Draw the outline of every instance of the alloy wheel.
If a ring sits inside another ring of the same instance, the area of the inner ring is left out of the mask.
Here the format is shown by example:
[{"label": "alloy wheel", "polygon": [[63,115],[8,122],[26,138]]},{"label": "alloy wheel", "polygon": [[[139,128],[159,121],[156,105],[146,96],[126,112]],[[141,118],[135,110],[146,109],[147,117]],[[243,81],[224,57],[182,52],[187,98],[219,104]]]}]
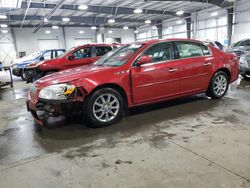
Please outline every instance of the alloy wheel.
[{"label": "alloy wheel", "polygon": [[93,113],[95,117],[98,121],[105,122],[109,122],[113,120],[117,115],[119,111],[120,106],[118,98],[114,95],[109,93],[107,94],[103,94],[98,97],[95,101],[93,105]]},{"label": "alloy wheel", "polygon": [[217,76],[214,82],[214,91],[216,95],[220,96],[224,95],[227,89],[228,82],[226,77],[224,77],[226,76],[221,74]]}]

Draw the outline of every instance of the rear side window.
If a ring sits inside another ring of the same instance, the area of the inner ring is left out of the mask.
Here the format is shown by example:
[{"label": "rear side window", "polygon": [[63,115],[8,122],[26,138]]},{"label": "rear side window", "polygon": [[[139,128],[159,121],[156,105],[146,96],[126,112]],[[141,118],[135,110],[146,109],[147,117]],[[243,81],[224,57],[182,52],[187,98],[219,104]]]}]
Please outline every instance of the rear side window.
[{"label": "rear side window", "polygon": [[189,58],[203,56],[210,55],[210,52],[207,46],[197,43],[185,41],[178,41],[176,42],[175,43],[179,54],[179,58]]},{"label": "rear side window", "polygon": [[144,54],[144,55],[148,55],[152,57],[153,63],[156,62],[171,60],[172,59],[171,52],[171,48],[170,43],[158,43],[160,44],[156,44],[149,48]]},{"label": "rear side window", "polygon": [[103,56],[104,55],[108,52],[112,50],[112,47],[110,46],[102,46],[100,47],[96,47],[96,56]]}]

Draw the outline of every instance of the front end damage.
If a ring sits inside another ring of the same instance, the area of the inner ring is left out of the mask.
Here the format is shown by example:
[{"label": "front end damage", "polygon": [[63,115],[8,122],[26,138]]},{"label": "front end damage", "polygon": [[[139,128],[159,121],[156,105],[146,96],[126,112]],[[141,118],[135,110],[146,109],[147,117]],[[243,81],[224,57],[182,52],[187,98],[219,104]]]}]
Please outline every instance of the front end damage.
[{"label": "front end damage", "polygon": [[47,121],[49,117],[57,117],[61,116],[72,117],[76,115],[80,115],[82,113],[83,107],[83,103],[84,97],[86,94],[84,90],[80,88],[75,88],[74,92],[67,96],[67,99],[63,100],[52,100],[42,99],[38,97],[40,91],[36,89],[35,94],[34,94],[31,87],[29,94],[29,99],[26,103],[27,107],[27,109],[32,115],[34,119],[37,124],[43,126],[47,124]]}]

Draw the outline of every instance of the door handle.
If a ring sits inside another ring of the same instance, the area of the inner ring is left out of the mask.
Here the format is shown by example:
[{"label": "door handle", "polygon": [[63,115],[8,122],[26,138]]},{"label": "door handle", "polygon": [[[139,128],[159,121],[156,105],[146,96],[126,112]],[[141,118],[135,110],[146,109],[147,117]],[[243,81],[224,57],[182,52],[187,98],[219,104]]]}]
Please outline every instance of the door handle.
[{"label": "door handle", "polygon": [[171,72],[175,72],[179,69],[173,68],[169,68],[168,71]]},{"label": "door handle", "polygon": [[206,62],[205,61],[204,66],[211,66],[213,64],[210,62]]}]

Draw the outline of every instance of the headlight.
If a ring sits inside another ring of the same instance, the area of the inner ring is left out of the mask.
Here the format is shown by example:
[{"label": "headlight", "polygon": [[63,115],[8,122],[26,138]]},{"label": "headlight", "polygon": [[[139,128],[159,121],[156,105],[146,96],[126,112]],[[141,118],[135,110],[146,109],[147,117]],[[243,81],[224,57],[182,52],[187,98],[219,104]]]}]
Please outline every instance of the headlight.
[{"label": "headlight", "polygon": [[48,86],[42,89],[39,94],[39,98],[51,100],[62,100],[67,99],[70,94],[75,90],[75,86],[70,84],[57,84],[49,86]]},{"label": "headlight", "polygon": [[242,66],[246,66],[246,64],[247,64],[245,55],[243,55],[241,56],[239,61]]},{"label": "headlight", "polygon": [[246,54],[250,52],[250,49],[248,49],[243,52],[245,54]]}]

